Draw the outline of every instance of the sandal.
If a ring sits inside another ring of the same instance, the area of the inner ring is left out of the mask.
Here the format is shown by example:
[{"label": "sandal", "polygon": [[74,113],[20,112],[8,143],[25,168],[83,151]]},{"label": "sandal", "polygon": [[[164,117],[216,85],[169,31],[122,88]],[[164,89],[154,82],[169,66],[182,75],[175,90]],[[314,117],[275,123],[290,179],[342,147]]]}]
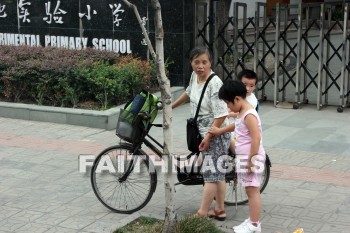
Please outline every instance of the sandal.
[{"label": "sandal", "polygon": [[214,213],[215,214],[208,214],[209,219],[210,218],[213,218],[219,221],[224,221],[226,220],[226,216],[219,216],[224,214],[226,215],[225,211],[224,210],[220,211],[213,209]]}]

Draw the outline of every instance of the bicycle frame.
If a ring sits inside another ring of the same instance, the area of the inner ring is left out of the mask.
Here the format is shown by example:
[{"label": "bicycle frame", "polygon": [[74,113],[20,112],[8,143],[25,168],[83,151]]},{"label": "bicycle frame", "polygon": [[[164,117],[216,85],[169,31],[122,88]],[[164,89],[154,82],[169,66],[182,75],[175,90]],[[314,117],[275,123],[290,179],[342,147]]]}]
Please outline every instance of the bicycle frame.
[{"label": "bicycle frame", "polygon": [[[179,168],[178,170],[177,177],[179,182],[175,183],[175,185],[183,184],[184,185],[203,185],[204,181],[202,175],[199,173],[195,173],[193,172],[195,163],[198,159],[199,155],[199,153],[192,153],[187,156],[182,158],[176,157],[177,162],[178,161],[184,161],[189,159],[193,156],[197,156],[192,164],[190,173],[185,172],[181,172]],[[134,153],[135,153],[140,149],[141,149],[143,143],[147,148],[148,148],[152,150],[157,155],[162,159],[163,154],[161,150],[158,148],[164,149],[164,146],[149,134],[147,130],[142,140],[133,144],[134,149]],[[129,167],[122,178],[126,178],[132,171],[133,167],[132,163],[131,162]],[[162,127],[162,124],[151,124],[151,125],[150,129],[152,126],[158,127]],[[156,147],[158,146],[159,148]]]},{"label": "bicycle frame", "polygon": [[[203,185],[204,183],[202,174],[193,172],[194,171],[194,167],[199,157],[199,153],[191,153],[184,158],[176,157],[176,161],[185,161],[189,159],[193,156],[197,156],[196,157],[191,166],[191,172],[182,172],[178,167],[177,174],[177,178],[179,182],[175,183],[175,185],[183,184],[184,185]],[[163,145],[150,135],[149,135],[149,130],[144,132],[145,136],[138,142],[133,145],[134,149],[135,147],[134,153],[141,148],[143,144],[150,149],[157,155],[162,159],[163,154],[162,154],[161,150],[154,145],[155,144],[162,149],[164,149]],[[122,178],[125,177],[132,172],[133,167],[132,162],[125,174]],[[266,164],[271,167],[271,163],[268,155],[266,155]],[[226,176],[226,181],[234,179],[231,173]],[[162,127],[162,124],[151,124],[149,129],[153,126],[158,127]],[[150,140],[146,139],[149,138]],[[200,171],[200,166],[199,169]]]}]

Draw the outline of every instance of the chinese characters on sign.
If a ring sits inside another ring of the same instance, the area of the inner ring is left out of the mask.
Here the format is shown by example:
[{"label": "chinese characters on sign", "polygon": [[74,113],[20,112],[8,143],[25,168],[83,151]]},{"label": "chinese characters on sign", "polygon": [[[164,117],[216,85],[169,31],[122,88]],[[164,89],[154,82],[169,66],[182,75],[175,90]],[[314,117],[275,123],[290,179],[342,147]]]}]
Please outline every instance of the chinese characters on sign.
[{"label": "chinese characters on sign", "polygon": [[53,23],[52,22],[53,19],[55,23],[59,24],[63,24],[62,16],[59,15],[66,14],[67,12],[59,8],[62,1],[58,0],[55,8],[54,9],[53,13],[51,13],[51,3],[50,1],[46,3],[45,4],[46,14],[47,16],[42,19],[49,24]]},{"label": "chinese characters on sign", "polygon": [[112,13],[112,14],[114,17],[113,23],[118,27],[119,27],[119,23],[121,20],[119,17],[119,13],[123,13],[124,11],[125,10],[121,9],[121,5],[120,3],[118,4],[109,4],[110,9],[111,7]]},{"label": "chinese characters on sign", "polygon": [[[91,6],[89,5],[85,6],[87,7],[87,13],[79,13],[79,18],[83,18],[84,16],[88,19],[86,20],[91,20]],[[93,14],[96,15],[97,13],[97,11],[93,10]]]},{"label": "chinese characters on sign", "polygon": [[2,5],[0,2],[0,18],[4,18],[8,16],[7,15],[5,11],[6,5]]},{"label": "chinese characters on sign", "polygon": [[[142,17],[141,22],[142,20],[142,25],[145,26],[146,26],[148,18],[146,17]],[[143,40],[141,42],[142,45],[147,46],[147,43],[145,38],[143,38]]]},{"label": "chinese characters on sign", "polygon": [[[67,14],[67,11],[63,10],[60,6],[61,4],[61,0],[56,0],[56,4],[49,1],[45,2],[45,7],[42,9],[45,9],[45,16],[42,20],[49,24],[55,23],[58,24],[62,24],[64,23],[63,19],[63,15]],[[29,8],[32,4],[30,0],[17,0],[17,14],[19,19],[24,23],[30,23],[31,21],[29,17],[30,15]],[[124,13],[124,9],[122,9],[122,5],[120,3],[108,4],[112,11],[113,23],[115,26],[119,27],[121,19],[120,14]],[[92,9],[90,5],[86,5],[86,12],[79,12],[78,15],[81,19],[85,17],[88,21],[92,19],[91,14],[96,15],[97,11]],[[0,3],[0,18],[4,18],[7,17],[6,9],[6,5]],[[68,1],[70,0],[65,0]]]},{"label": "chinese characters on sign", "polygon": [[27,7],[31,5],[31,2],[29,2],[26,0],[19,0],[18,3],[18,17],[20,20],[21,18],[23,23],[29,23],[31,22],[29,18],[28,17],[30,14]]}]

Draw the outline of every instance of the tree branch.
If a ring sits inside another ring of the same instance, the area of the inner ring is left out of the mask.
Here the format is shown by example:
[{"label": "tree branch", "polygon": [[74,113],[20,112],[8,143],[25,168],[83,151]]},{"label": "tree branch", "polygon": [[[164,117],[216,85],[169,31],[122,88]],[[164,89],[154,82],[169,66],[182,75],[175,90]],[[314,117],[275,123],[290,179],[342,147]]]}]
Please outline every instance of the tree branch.
[{"label": "tree branch", "polygon": [[132,9],[135,15],[142,30],[142,32],[145,37],[146,42],[151,55],[154,60],[156,61],[157,57],[151,42],[150,40],[146,29],[142,22],[140,15],[137,9],[136,5],[135,5],[131,3],[127,0],[122,0],[128,7]]}]

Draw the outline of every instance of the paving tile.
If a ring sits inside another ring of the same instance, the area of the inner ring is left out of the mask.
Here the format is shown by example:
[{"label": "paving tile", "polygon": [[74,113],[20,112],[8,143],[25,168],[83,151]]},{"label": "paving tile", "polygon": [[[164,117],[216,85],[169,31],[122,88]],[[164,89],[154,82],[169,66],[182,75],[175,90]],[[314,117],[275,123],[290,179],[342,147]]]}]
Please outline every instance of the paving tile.
[{"label": "paving tile", "polygon": [[[343,194],[349,194],[350,192],[350,187],[338,186],[334,185],[330,185],[327,191],[331,193],[335,193],[339,195]],[[346,195],[342,197],[340,198],[342,199],[346,199],[347,197]],[[337,199],[337,196],[333,196],[333,198],[331,197],[329,198],[333,199]]]},{"label": "paving tile", "polygon": [[28,182],[32,180],[38,179],[37,178],[42,176],[42,173],[37,172],[25,171],[21,171],[21,172],[14,175],[12,176],[15,178],[26,180]]},{"label": "paving tile", "polygon": [[39,218],[45,214],[46,213],[35,211],[28,210],[24,210],[11,216],[12,219],[17,219],[21,221],[27,222],[31,222]]},{"label": "paving tile", "polygon": [[[331,170],[341,171],[345,172],[350,173],[350,160],[337,160],[337,156],[334,156],[332,160],[332,163],[330,163],[323,168]],[[349,157],[350,159],[350,156]]]},{"label": "paving tile", "polygon": [[349,216],[346,214],[335,214],[335,218],[336,217],[334,222],[336,222],[336,223],[341,225],[350,227]]},{"label": "paving tile", "polygon": [[56,226],[53,227],[48,230],[44,232],[47,233],[63,233],[61,232],[68,233],[76,233],[81,232],[74,229],[62,227]]},{"label": "paving tile", "polygon": [[3,206],[5,206],[5,204],[6,204],[13,201],[14,199],[18,197],[18,196],[9,195],[3,192],[4,193],[0,193],[0,199]]},{"label": "paving tile", "polygon": [[302,189],[301,189],[299,185],[299,189],[293,190],[290,192],[290,196],[293,197],[297,197],[309,199],[313,199],[317,196],[319,195],[319,191],[310,190]]},{"label": "paving tile", "polygon": [[[348,132],[342,132],[338,131],[335,133],[331,134],[325,138],[324,137],[324,141],[326,141],[336,143],[340,142],[345,143],[350,143],[350,134],[349,136]],[[333,122],[334,125],[339,125],[339,123]]]},{"label": "paving tile", "polygon": [[84,228],[83,227],[83,231],[95,233],[109,233],[115,231],[116,229],[121,227],[121,225],[117,223],[119,222],[113,221],[100,220],[92,223]]},{"label": "paving tile", "polygon": [[17,208],[10,207],[4,206],[0,206],[0,219],[5,219],[16,214],[17,213],[21,212],[21,209]]},{"label": "paving tile", "polygon": [[339,202],[333,203],[335,202],[330,203],[325,201],[318,200],[317,198],[311,202],[308,206],[308,209],[312,211],[327,212],[327,213],[331,211],[332,212],[336,211],[342,204],[343,203]]},{"label": "paving tile", "polygon": [[20,169],[10,168],[5,168],[5,167],[1,169],[0,174],[0,175],[5,177],[9,176],[13,176],[19,173],[23,172],[24,171]]},{"label": "paving tile", "polygon": [[320,209],[304,208],[299,214],[298,218],[295,219],[297,219],[305,221],[314,222],[323,222],[323,220],[329,219],[332,214],[332,211],[330,210],[326,211],[326,209]]},{"label": "paving tile", "polygon": [[345,202],[340,206],[339,207],[337,210],[339,214],[350,215],[350,200],[348,199],[349,200],[345,200]]},{"label": "paving tile", "polygon": [[[78,215],[78,213],[82,212],[82,211],[86,210],[85,204],[79,207],[67,205],[61,205],[61,206],[57,208],[50,212],[53,214],[56,214],[60,216],[68,216],[70,217]],[[105,212],[104,214],[106,214]]]},{"label": "paving tile", "polygon": [[52,226],[44,224],[34,223],[30,223],[32,222],[28,223],[17,230],[19,232],[28,232],[43,233],[48,231]]},{"label": "paving tile", "polygon": [[23,198],[19,197],[21,198],[14,198],[6,203],[5,206],[10,207],[24,209],[26,209],[34,204],[34,203],[33,199]]},{"label": "paving tile", "polygon": [[[301,228],[306,232],[318,233],[320,228],[322,227],[323,223],[322,221],[312,220],[305,219],[303,218],[295,218],[291,224],[290,223],[289,229],[293,230],[293,231],[299,228]],[[291,230],[290,232],[292,232]]]},{"label": "paving tile", "polygon": [[267,147],[265,149],[270,158],[273,166],[274,163],[279,164],[284,164],[295,165],[304,164],[304,162],[315,158],[315,154],[307,153],[299,151],[282,149],[279,149]]},{"label": "paving tile", "polygon": [[57,226],[64,221],[69,218],[69,215],[67,215],[64,213],[59,213],[51,212],[53,213],[48,213],[39,218],[34,220],[35,223],[48,224],[48,225]]},{"label": "paving tile", "polygon": [[289,225],[292,223],[293,219],[289,217],[284,217],[276,215],[272,215],[270,214],[262,217],[261,221],[264,227],[265,226],[270,227],[274,227],[278,229],[288,229]]},{"label": "paving tile", "polygon": [[86,227],[97,220],[95,217],[96,216],[71,216],[59,224],[60,227],[63,227],[71,229],[80,230],[84,229]]},{"label": "paving tile", "polygon": [[278,147],[281,142],[282,142],[293,135],[299,132],[301,130],[289,127],[281,126],[283,127],[270,126],[269,128],[263,131],[263,137],[264,135],[263,141],[265,146],[270,147]]},{"label": "paving tile", "polygon": [[11,177],[7,177],[7,178],[1,181],[0,181],[2,185],[3,185],[10,188],[16,187],[20,187],[21,183],[22,185],[23,180],[12,176]]},{"label": "paving tile", "polygon": [[[93,232],[100,233],[109,232],[107,233],[113,232],[118,228],[120,228],[124,226],[130,222],[141,216],[138,212],[130,215],[123,215],[123,218],[119,218],[121,217],[114,214],[108,214],[103,217],[97,221],[96,221],[89,225],[84,228],[83,231]],[[143,216],[154,217],[147,214]]]},{"label": "paving tile", "polygon": [[27,194],[31,192],[26,188],[22,187],[10,187],[9,189],[9,186],[6,190],[0,191],[1,194],[0,195],[7,195],[12,197],[12,199],[16,199],[20,197],[22,197],[27,195],[29,195]]},{"label": "paving tile", "polygon": [[[318,118],[317,116],[313,116],[311,115],[303,120],[304,121],[300,121],[300,118],[296,117],[295,113],[289,117],[284,119],[284,120],[279,122],[279,125],[288,126],[294,128],[311,129],[309,130],[313,129],[317,130],[322,129],[332,130],[334,128],[326,126],[325,125],[316,127],[309,127],[310,125],[316,123],[314,122],[318,120]],[[310,132],[312,131],[307,131]]]},{"label": "paving tile", "polygon": [[12,219],[11,217],[0,221],[1,230],[12,232],[16,232],[18,229],[27,224],[26,222],[19,219]]},{"label": "paving tile", "polygon": [[341,225],[337,223],[326,223],[328,224],[324,224],[319,230],[318,233],[327,233],[331,232],[344,233],[348,233],[349,231],[349,226]]},{"label": "paving tile", "polygon": [[321,192],[326,190],[328,186],[328,185],[317,183],[310,182],[306,182],[299,186],[300,189],[305,190],[311,190],[320,192],[321,190]]},{"label": "paving tile", "polygon": [[335,204],[340,202],[340,203],[347,199],[347,195],[346,197],[343,193],[334,192],[326,191],[328,192],[321,193],[317,196],[317,200],[321,201],[319,202],[324,202],[330,204]]},{"label": "paving tile", "polygon": [[349,146],[349,143],[343,142],[330,142],[323,140],[322,141],[318,141],[314,144],[312,146],[312,151],[323,153],[330,153],[341,154],[347,150]]},{"label": "paving tile", "polygon": [[281,205],[275,205],[274,207],[270,212],[276,215],[281,216],[293,218],[297,218],[300,214],[301,213],[303,212],[304,208],[300,207],[289,206]]},{"label": "paving tile", "polygon": [[287,206],[302,207],[300,208],[308,206],[311,203],[312,199],[306,199],[302,197],[297,197],[287,196],[283,201],[285,204]]},{"label": "paving tile", "polygon": [[[55,166],[53,167],[60,168],[62,166],[69,164],[70,164],[70,162],[66,160],[60,159],[60,157],[55,155],[52,155],[50,159],[43,162],[40,164],[44,165]],[[57,169],[58,171],[60,170],[58,169]]]},{"label": "paving tile", "polygon": [[[347,149],[343,151],[341,155],[350,156],[350,148],[347,148]],[[349,171],[349,170],[348,169],[348,171]]]},{"label": "paving tile", "polygon": [[62,207],[62,203],[51,201],[47,203],[37,202],[27,208],[29,210],[38,211],[46,213],[49,213],[56,209],[59,209],[57,208]]}]

